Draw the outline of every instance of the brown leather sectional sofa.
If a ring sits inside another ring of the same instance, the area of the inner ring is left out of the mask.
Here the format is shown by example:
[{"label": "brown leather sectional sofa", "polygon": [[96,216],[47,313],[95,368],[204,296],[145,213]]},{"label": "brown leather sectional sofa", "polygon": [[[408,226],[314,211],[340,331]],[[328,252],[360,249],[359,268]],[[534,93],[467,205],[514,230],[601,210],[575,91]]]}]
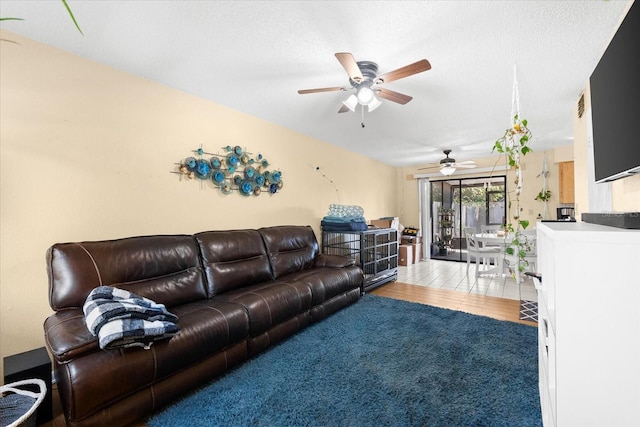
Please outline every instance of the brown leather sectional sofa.
[{"label": "brown leather sectional sofa", "polygon": [[[361,269],[349,258],[320,254],[313,230],[307,226],[276,226],[257,229],[203,232],[193,235],[164,235],[133,237],[117,240],[55,244],[47,252],[50,305],[55,312],[44,323],[46,344],[54,360],[54,373],[68,425],[126,425],[141,418],[309,325],[358,300],[362,292],[363,276]],[[163,304],[178,317],[179,333],[169,339],[155,342],[148,350],[137,348],[101,350],[96,339],[87,328],[82,307],[90,290],[103,285],[118,287]]]}]

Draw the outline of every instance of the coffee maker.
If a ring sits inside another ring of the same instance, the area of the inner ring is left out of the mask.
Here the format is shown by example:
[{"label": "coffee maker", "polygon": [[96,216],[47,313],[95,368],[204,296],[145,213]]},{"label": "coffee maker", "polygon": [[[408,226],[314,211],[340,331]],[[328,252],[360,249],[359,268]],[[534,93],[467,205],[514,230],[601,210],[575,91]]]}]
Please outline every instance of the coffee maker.
[{"label": "coffee maker", "polygon": [[571,207],[558,207],[557,210],[557,220],[560,221],[575,221],[575,208]]}]

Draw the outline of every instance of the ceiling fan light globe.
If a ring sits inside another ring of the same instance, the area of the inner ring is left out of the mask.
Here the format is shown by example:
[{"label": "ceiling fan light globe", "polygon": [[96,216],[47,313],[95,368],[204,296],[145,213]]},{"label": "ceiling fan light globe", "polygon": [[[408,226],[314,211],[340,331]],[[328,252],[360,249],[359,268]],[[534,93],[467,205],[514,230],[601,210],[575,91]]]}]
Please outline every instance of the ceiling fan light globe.
[{"label": "ceiling fan light globe", "polygon": [[374,97],[372,101],[368,104],[368,111],[371,112],[377,108],[381,105],[382,105],[382,102],[378,99]]},{"label": "ceiling fan light globe", "polygon": [[358,103],[358,98],[353,94],[352,93],[347,100],[343,101],[343,105],[347,107],[350,111],[354,112],[355,108]]},{"label": "ceiling fan light globe", "polygon": [[441,174],[445,175],[446,176],[452,175],[455,172],[456,168],[452,166],[446,165],[440,169]]},{"label": "ceiling fan light globe", "polygon": [[370,88],[365,86],[358,89],[357,96],[358,102],[362,105],[369,105],[375,98],[374,93]]}]

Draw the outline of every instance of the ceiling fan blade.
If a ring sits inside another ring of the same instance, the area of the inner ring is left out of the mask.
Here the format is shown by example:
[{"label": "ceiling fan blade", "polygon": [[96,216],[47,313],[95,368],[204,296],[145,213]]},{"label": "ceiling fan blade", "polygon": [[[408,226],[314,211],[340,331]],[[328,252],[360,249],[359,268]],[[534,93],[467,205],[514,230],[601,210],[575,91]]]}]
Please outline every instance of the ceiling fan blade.
[{"label": "ceiling fan blade", "polygon": [[390,101],[398,103],[403,105],[407,103],[412,100],[412,97],[410,96],[386,89],[375,89],[375,93],[379,96]]},{"label": "ceiling fan blade", "polygon": [[431,166],[420,168],[416,169],[418,170],[424,170],[435,169],[439,169],[442,167],[439,165],[433,165],[435,166]]},{"label": "ceiling fan blade", "polygon": [[476,164],[475,161],[471,160],[466,161],[458,162],[457,165],[474,165]]},{"label": "ceiling fan blade", "polygon": [[383,74],[376,77],[376,83],[381,84],[386,83],[407,77],[431,69],[431,64],[425,59],[423,59],[414,63],[389,72]]},{"label": "ceiling fan blade", "polygon": [[352,54],[350,53],[336,53],[335,55],[351,79],[357,83],[359,83],[363,80],[363,76],[359,67]]},{"label": "ceiling fan blade", "polygon": [[477,166],[474,164],[454,164],[456,165],[452,165],[456,168],[474,168]]},{"label": "ceiling fan blade", "polygon": [[342,91],[347,90],[343,87],[325,87],[327,88],[306,89],[302,90],[298,90],[298,93],[301,94],[317,93],[321,92]]},{"label": "ceiling fan blade", "polygon": [[339,113],[343,113],[351,111],[346,105],[343,105],[338,112]]}]

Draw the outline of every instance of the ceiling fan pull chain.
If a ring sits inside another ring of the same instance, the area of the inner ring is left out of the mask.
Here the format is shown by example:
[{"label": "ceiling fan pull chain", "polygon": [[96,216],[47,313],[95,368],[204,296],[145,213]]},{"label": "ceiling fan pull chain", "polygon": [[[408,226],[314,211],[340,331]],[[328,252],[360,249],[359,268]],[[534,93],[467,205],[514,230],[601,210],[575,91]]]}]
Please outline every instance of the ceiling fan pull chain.
[{"label": "ceiling fan pull chain", "polygon": [[363,129],[365,127],[364,120],[364,105],[361,105],[361,125]]}]

